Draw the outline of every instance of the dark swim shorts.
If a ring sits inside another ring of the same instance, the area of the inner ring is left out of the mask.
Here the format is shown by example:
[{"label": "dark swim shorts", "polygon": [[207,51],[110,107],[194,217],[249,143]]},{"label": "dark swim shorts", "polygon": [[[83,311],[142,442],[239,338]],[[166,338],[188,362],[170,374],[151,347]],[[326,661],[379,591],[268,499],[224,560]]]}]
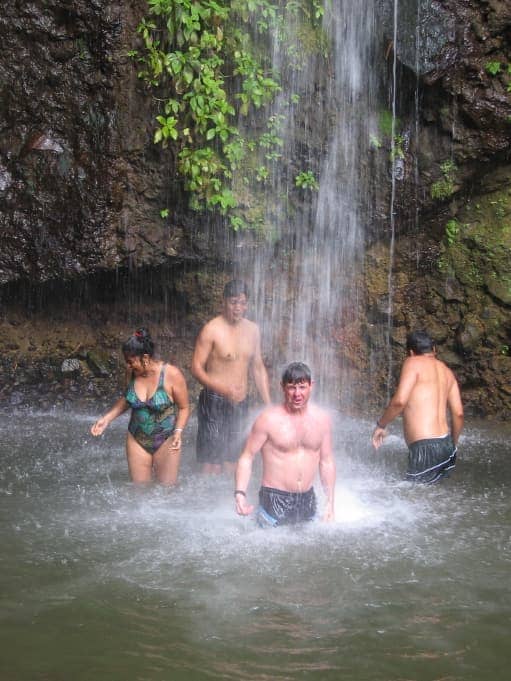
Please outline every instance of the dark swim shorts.
[{"label": "dark swim shorts", "polygon": [[259,499],[260,505],[256,513],[256,519],[259,525],[263,527],[291,524],[313,520],[315,516],[317,506],[315,493],[313,488],[304,493],[295,493],[262,486],[259,492]]},{"label": "dark swim shorts", "polygon": [[450,435],[444,437],[419,440],[409,445],[409,449],[408,470],[405,478],[410,481],[429,484],[434,483],[448,476],[450,470],[454,469],[456,460],[456,454],[457,450]]},{"label": "dark swim shorts", "polygon": [[242,449],[248,411],[248,399],[238,403],[233,403],[223,396],[205,388],[200,393],[198,405],[197,459],[199,463],[205,463],[220,464],[225,461],[230,462],[236,462]]}]

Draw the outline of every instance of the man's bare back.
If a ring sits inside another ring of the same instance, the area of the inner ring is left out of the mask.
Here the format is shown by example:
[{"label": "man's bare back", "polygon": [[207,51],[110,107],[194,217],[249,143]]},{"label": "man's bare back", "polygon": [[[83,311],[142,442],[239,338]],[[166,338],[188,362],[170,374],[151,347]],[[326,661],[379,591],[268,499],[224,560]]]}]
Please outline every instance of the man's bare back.
[{"label": "man's bare back", "polygon": [[[456,447],[463,424],[463,408],[458,384],[451,370],[441,361],[436,358],[435,344],[426,332],[418,331],[408,334],[407,345],[409,355],[403,364],[398,387],[381,417],[378,421],[372,437],[373,446],[378,449],[384,441],[386,426],[399,415],[403,414],[403,426],[405,439],[410,450],[408,476],[419,481],[436,481],[442,477],[442,471],[453,469],[456,457]],[[447,416],[450,411],[451,421],[450,427]]]},{"label": "man's bare back", "polygon": [[407,358],[403,365],[401,378],[402,384],[402,396],[406,403],[403,413],[404,436],[407,444],[426,438],[442,437],[449,432],[449,426],[447,420],[447,404],[453,402],[458,392],[456,381],[452,372],[447,366],[433,355],[422,355]]}]

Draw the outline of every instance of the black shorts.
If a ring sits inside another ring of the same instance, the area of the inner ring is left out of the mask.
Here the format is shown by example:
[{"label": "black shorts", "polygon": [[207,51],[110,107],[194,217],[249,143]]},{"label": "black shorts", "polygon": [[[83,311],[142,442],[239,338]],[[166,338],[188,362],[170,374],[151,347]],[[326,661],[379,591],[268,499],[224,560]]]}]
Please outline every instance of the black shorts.
[{"label": "black shorts", "polygon": [[238,459],[242,449],[248,413],[248,399],[238,403],[233,403],[223,396],[205,388],[200,393],[198,405],[197,459],[199,463],[221,464],[223,462],[234,462]]},{"label": "black shorts", "polygon": [[317,505],[315,493],[313,488],[304,493],[299,493],[289,492],[262,486],[259,492],[259,500],[260,504],[256,515],[257,521],[260,526],[272,526],[290,524],[311,520],[315,517]]},{"label": "black shorts", "polygon": [[457,450],[450,435],[440,438],[432,438],[419,440],[409,445],[408,470],[405,479],[415,482],[430,484],[438,481],[444,477],[448,476],[448,472],[455,468],[456,456]]}]

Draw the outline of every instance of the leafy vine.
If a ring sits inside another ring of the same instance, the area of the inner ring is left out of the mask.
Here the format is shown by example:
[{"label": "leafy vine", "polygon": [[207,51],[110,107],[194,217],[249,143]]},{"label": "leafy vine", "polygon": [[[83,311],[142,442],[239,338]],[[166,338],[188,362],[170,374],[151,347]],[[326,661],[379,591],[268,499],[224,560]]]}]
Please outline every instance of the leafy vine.
[{"label": "leafy vine", "polygon": [[160,112],[156,118],[154,142],[165,147],[171,144],[177,149],[177,167],[194,208],[219,209],[221,213],[228,214],[234,230],[246,226],[244,219],[233,212],[238,203],[232,186],[233,172],[243,168],[245,186],[253,181],[266,182],[270,171],[265,165],[250,169],[246,155],[261,149],[266,160],[279,159],[282,140],[279,135],[281,117],[268,115],[263,133],[249,137],[243,134],[237,122],[259,111],[264,112],[281,88],[278,75],[273,71],[265,45],[270,29],[279,41],[284,39],[286,12],[291,12],[318,27],[323,13],[322,3],[318,0],[294,0],[286,3],[253,0],[148,0],[148,16],[141,21],[137,29],[143,44],[143,49],[129,52],[139,65],[139,77],[144,80],[159,103]]}]

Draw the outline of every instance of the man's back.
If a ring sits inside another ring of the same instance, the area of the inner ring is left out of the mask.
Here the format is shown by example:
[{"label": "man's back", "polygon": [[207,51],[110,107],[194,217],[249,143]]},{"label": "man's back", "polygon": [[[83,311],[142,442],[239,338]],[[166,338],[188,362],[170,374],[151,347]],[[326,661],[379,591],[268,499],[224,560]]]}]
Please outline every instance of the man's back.
[{"label": "man's back", "polygon": [[405,439],[409,444],[418,440],[429,438],[442,437],[449,433],[449,426],[447,420],[447,406],[451,398],[451,393],[456,385],[454,376],[449,368],[432,354],[416,355],[407,358],[403,366],[401,381],[410,388],[408,397],[403,411],[404,431]]}]

